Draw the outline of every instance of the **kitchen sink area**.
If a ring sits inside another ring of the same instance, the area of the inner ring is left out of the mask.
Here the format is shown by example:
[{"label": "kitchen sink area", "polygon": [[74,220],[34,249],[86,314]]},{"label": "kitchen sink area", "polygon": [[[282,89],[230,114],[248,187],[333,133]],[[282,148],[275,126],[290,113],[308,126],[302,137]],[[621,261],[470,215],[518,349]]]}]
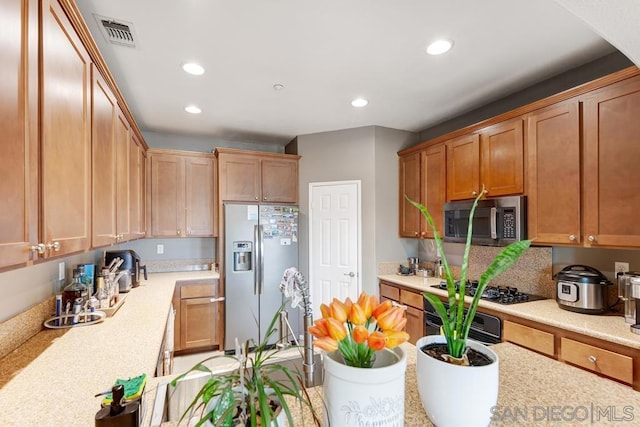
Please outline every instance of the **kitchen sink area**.
[{"label": "kitchen sink area", "polygon": [[[179,381],[174,388],[170,383],[177,375],[160,382],[157,387],[156,393],[151,416],[151,426],[159,426],[166,422],[173,422],[177,423],[202,386],[209,380],[211,374],[204,372],[193,372]],[[270,363],[278,363],[291,370],[300,373],[300,377],[304,378],[302,359],[297,349],[282,350],[275,355]],[[320,353],[314,353],[314,365],[313,380],[310,386],[314,387],[322,384],[323,378],[323,367]],[[222,374],[230,372],[237,368],[237,362],[228,364],[218,370],[212,369],[215,374]],[[280,381],[287,381],[286,376],[273,376]]]}]

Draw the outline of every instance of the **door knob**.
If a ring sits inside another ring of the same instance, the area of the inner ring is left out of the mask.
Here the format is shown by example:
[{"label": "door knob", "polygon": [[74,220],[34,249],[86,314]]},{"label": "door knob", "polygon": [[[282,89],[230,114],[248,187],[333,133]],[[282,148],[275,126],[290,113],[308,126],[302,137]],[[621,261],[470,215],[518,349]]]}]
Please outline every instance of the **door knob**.
[{"label": "door knob", "polygon": [[350,273],[345,273],[342,275],[348,276],[352,278],[355,277],[355,273],[353,272],[348,272]]},{"label": "door knob", "polygon": [[59,251],[61,246],[59,242],[55,241],[54,242],[50,242],[46,244],[47,249],[55,251]]},{"label": "door knob", "polygon": [[30,246],[29,249],[32,252],[34,252],[40,255],[42,255],[45,253],[46,249],[44,244],[40,243],[39,244]]}]

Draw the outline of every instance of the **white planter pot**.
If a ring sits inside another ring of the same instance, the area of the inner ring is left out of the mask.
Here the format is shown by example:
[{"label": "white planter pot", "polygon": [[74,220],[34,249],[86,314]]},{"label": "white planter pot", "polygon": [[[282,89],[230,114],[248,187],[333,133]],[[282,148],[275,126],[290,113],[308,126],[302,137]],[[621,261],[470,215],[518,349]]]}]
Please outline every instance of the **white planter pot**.
[{"label": "white planter pot", "polygon": [[499,362],[497,354],[488,347],[472,340],[467,340],[467,346],[488,356],[494,363],[484,366],[460,366],[447,363],[433,358],[421,351],[421,347],[434,343],[447,343],[443,335],[431,335],[419,339],[416,344],[417,357],[416,364],[416,372],[418,389],[423,406],[429,419],[439,427],[479,426],[486,427],[490,423],[491,409],[497,402],[499,383]]},{"label": "white planter pot", "polygon": [[387,349],[378,352],[373,368],[359,368],[347,366],[343,363],[341,354],[337,351],[325,354],[323,358],[324,376],[323,389],[326,406],[324,417],[324,425],[339,426],[404,426],[404,402],[406,359],[405,352],[399,346],[391,350]]}]

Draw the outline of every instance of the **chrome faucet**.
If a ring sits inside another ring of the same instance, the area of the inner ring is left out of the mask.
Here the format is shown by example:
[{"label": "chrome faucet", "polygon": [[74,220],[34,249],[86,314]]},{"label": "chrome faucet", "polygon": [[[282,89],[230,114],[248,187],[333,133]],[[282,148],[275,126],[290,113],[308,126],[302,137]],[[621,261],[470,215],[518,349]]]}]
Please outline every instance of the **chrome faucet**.
[{"label": "chrome faucet", "polygon": [[280,285],[280,289],[286,297],[292,296],[292,308],[297,307],[301,298],[304,321],[303,361],[304,381],[305,388],[313,385],[314,370],[315,364],[312,343],[312,337],[309,331],[309,327],[313,325],[313,317],[308,284],[303,276],[296,268],[292,267],[285,271]]}]

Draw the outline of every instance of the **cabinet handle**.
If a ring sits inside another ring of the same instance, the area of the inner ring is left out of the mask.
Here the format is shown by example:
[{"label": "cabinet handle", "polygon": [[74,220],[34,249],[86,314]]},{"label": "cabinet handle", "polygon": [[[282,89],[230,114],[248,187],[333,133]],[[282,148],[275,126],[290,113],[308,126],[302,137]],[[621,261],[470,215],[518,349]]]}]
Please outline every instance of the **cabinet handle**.
[{"label": "cabinet handle", "polygon": [[177,235],[181,235],[181,231],[179,228],[177,231]]},{"label": "cabinet handle", "polygon": [[576,240],[576,236],[572,234],[572,235],[569,236],[569,240],[573,242],[574,241]]},{"label": "cabinet handle", "polygon": [[267,201],[267,197],[265,195],[263,198],[264,201]]},{"label": "cabinet handle", "polygon": [[476,191],[472,191],[472,195],[475,196],[477,195],[477,192]]},{"label": "cabinet handle", "polygon": [[259,200],[258,196],[255,196],[255,200]]},{"label": "cabinet handle", "polygon": [[217,298],[210,298],[210,302],[213,303],[225,301],[225,297],[221,297]]},{"label": "cabinet handle", "polygon": [[419,234],[418,230],[417,232],[416,230],[414,233],[414,236],[418,236]]},{"label": "cabinet handle", "polygon": [[420,235],[422,236],[420,237],[426,237],[426,232],[424,231],[422,231]]},{"label": "cabinet handle", "polygon": [[33,245],[29,247],[29,250],[38,254],[38,255],[42,255],[45,253],[46,249],[44,244],[40,243],[36,244],[38,245]]},{"label": "cabinet handle", "polygon": [[588,358],[588,361],[592,363],[596,363],[597,361],[597,357],[592,355],[591,354]]},{"label": "cabinet handle", "polygon": [[597,238],[593,235],[589,235],[588,237],[588,241],[593,243],[597,241]]},{"label": "cabinet handle", "polygon": [[407,310],[407,306],[405,305],[403,305],[395,301],[392,301],[392,306],[394,307],[398,307],[404,310]]},{"label": "cabinet handle", "polygon": [[489,192],[486,188],[483,192],[483,194],[488,194]]},{"label": "cabinet handle", "polygon": [[61,246],[59,242],[58,241],[54,241],[47,244],[46,247],[47,249],[52,250],[56,252],[60,250]]}]

